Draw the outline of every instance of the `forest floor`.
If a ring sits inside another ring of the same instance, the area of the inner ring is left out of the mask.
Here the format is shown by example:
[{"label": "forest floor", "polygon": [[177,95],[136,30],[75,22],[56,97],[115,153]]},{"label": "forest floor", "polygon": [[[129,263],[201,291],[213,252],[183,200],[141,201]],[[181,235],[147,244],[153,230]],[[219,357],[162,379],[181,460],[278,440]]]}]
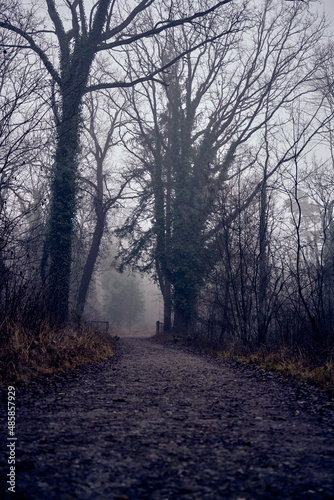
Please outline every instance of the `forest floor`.
[{"label": "forest floor", "polygon": [[[7,424],[5,410],[1,415],[1,449],[0,462],[2,478],[0,497],[35,500],[69,499],[120,500],[224,499],[233,500],[269,499],[334,499],[334,413],[330,395],[297,381],[286,380],[278,375],[249,367],[237,362],[195,354],[190,349],[161,344],[145,338],[122,338],[119,342],[119,352],[115,358],[16,388],[15,494],[8,492],[6,483],[9,466],[10,450],[7,446]],[[7,404],[6,391],[2,396],[2,403]]]}]

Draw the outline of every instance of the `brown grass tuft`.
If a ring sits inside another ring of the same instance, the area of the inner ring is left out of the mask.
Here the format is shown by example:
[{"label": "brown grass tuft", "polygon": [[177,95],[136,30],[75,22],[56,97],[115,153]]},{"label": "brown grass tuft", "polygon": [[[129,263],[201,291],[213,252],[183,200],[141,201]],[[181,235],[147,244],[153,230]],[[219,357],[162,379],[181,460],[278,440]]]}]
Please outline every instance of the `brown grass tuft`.
[{"label": "brown grass tuft", "polygon": [[263,369],[277,372],[284,376],[290,376],[321,388],[334,388],[334,364],[333,353],[327,353],[327,356],[319,359],[312,355],[299,349],[293,349],[285,346],[281,347],[277,346],[265,347],[246,347],[239,344],[233,344],[218,351],[219,355],[228,358],[237,360],[247,364],[251,364],[259,367]]},{"label": "brown grass tuft", "polygon": [[45,375],[50,375],[102,359],[106,359],[114,354],[115,339],[109,335],[86,328],[79,333],[72,329],[55,330],[44,324],[36,334],[16,323],[5,321],[0,327],[1,342],[0,349],[0,381],[2,385],[6,383],[27,382]]}]

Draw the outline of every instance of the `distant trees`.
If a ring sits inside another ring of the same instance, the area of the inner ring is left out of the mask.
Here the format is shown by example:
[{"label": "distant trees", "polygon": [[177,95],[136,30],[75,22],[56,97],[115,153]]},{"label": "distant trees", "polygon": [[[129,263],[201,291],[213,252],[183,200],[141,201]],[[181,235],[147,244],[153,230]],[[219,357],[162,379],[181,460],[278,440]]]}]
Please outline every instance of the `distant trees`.
[{"label": "distant trees", "polygon": [[[8,304],[15,308],[28,289],[41,299],[39,310],[57,327],[67,322],[70,298],[74,316],[81,318],[111,212],[122,224],[118,231],[122,244],[117,263],[122,269],[128,265],[154,273],[164,298],[164,330],[184,335],[199,331],[208,336],[230,337],[259,344],[291,335],[288,325],[293,324],[295,337],[307,331],[308,338],[321,344],[331,337],[333,328],[333,202],[331,190],[333,94],[333,46],[324,39],[325,21],[311,13],[303,2],[233,1],[165,2],[142,0],[136,6],[105,0],[99,0],[87,16],[83,0],[69,1],[63,7],[54,0],[45,0],[45,10],[24,10],[20,2],[3,2],[0,18],[1,71],[0,80],[0,218],[0,292],[3,317]],[[113,296],[112,316],[121,310],[115,295],[133,298],[116,273],[110,273],[109,291]],[[320,159],[320,144],[326,151],[326,158]]]},{"label": "distant trees", "polygon": [[[83,127],[83,144],[81,150],[80,165],[79,189],[82,194],[79,204],[87,218],[87,205],[93,206],[93,229],[88,248],[84,254],[85,260],[82,270],[76,269],[77,273],[81,275],[77,292],[75,315],[79,321],[83,313],[88,291],[99,254],[102,238],[107,226],[107,217],[111,209],[118,209],[124,197],[123,193],[132,175],[131,173],[127,176],[114,165],[112,157],[113,150],[119,141],[119,129],[121,125],[120,115],[122,107],[115,104],[113,94],[109,91],[104,91],[104,97],[97,92],[86,97],[85,101]],[[83,225],[88,229],[86,220]]]},{"label": "distant trees", "polygon": [[49,114],[43,69],[35,58],[28,58],[24,50],[20,47],[19,38],[15,33],[5,33],[0,31],[0,43],[3,47],[0,57],[0,320],[7,316],[21,316],[25,314],[33,320],[26,309],[29,302],[31,308],[37,295],[41,293],[40,264],[44,233],[43,205],[45,201],[46,185],[43,169],[43,148],[46,144],[50,145],[47,118]]},{"label": "distant trees", "polygon": [[[224,0],[212,5],[191,4],[182,6],[182,10],[174,4],[159,7],[160,17],[156,19],[153,0],[142,0],[134,7],[107,0],[100,0],[92,7],[89,18],[86,14],[83,0],[68,2],[64,7],[66,13],[61,10],[54,0],[45,0],[45,17],[37,17],[33,6],[28,12],[22,5],[3,2],[0,20],[0,28],[8,32],[15,33],[20,39],[20,45],[33,52],[40,58],[50,77],[53,96],[57,135],[51,186],[51,200],[47,240],[49,261],[49,310],[50,320],[58,326],[67,321],[70,282],[73,224],[75,209],[81,111],[84,94],[98,89],[131,86],[136,82],[153,78],[159,73],[161,68],[156,68],[151,73],[146,72],[134,80],[128,80],[126,67],[120,80],[114,75],[108,75],[106,81],[89,86],[88,81],[96,55],[103,52],[108,53],[111,58],[123,47],[130,47],[135,41],[158,35],[173,26],[181,25],[186,22],[194,23],[208,13],[232,1]],[[147,17],[143,16],[149,8],[151,12]],[[56,57],[55,46],[59,52]]]},{"label": "distant trees", "polygon": [[311,170],[309,165],[299,165],[294,174],[293,179],[294,184],[288,191],[288,200],[291,216],[291,231],[293,239],[292,253],[292,277],[296,291],[294,299],[300,322],[304,327],[305,337],[319,345],[326,344],[333,336],[334,319],[333,298],[333,270],[332,266],[333,224],[332,206],[333,202],[333,173],[327,161],[323,164],[313,162]]},{"label": "distant trees", "polygon": [[[122,252],[129,262],[139,260],[149,249],[164,298],[166,330],[170,325],[170,297],[173,297],[174,331],[185,334],[193,329],[198,296],[207,276],[217,264],[221,256],[216,244],[222,233],[232,226],[261,193],[261,207],[258,233],[259,253],[256,260],[257,280],[258,335],[260,341],[266,336],[268,307],[267,290],[268,252],[267,215],[267,192],[269,179],[300,155],[320,128],[317,118],[323,99],[319,99],[309,114],[299,115],[303,123],[290,141],[290,119],[301,98],[305,102],[315,94],[314,88],[322,61],[315,58],[315,51],[322,38],[323,20],[316,20],[302,6],[289,9],[284,5],[277,6],[270,2],[264,2],[259,6],[250,0],[240,7],[232,6],[221,15],[208,16],[196,32],[189,32],[185,26],[179,31],[166,33],[164,42],[156,41],[155,52],[160,56],[162,65],[173,58],[173,47],[182,47],[181,52],[194,45],[201,28],[211,36],[211,43],[187,54],[164,74],[165,88],[152,81],[126,93],[132,104],[131,118],[137,122],[137,127],[128,128],[132,141],[130,151],[145,170],[140,179],[142,210],[151,210],[152,227],[142,229],[137,208],[125,225],[123,233],[137,231],[137,240],[132,239],[131,251]],[[236,204],[228,195],[229,186],[237,174],[241,181],[251,173],[253,180]],[[225,209],[217,213],[217,204]]]},{"label": "distant trees", "polygon": [[130,330],[136,323],[140,322],[141,316],[144,310],[144,299],[140,285],[140,281],[137,276],[117,273],[115,269],[108,268],[101,277],[102,299],[102,310],[105,318],[110,318],[113,328],[120,329]]}]

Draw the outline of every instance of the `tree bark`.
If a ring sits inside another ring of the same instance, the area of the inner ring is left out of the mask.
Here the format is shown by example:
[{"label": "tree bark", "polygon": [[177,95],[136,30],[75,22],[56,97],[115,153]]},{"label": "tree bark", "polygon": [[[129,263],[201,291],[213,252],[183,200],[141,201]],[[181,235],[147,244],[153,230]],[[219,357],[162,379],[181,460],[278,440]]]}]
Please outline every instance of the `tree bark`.
[{"label": "tree bark", "polygon": [[[265,344],[267,333],[267,321],[266,317],[267,311],[267,300],[268,278],[268,271],[267,238],[267,181],[264,180],[261,191],[260,202],[260,215],[259,238],[259,300],[258,323],[258,344]],[[266,176],[266,170],[264,177]]]},{"label": "tree bark", "polygon": [[95,228],[90,248],[83,271],[80,283],[78,294],[76,309],[76,315],[79,320],[82,316],[84,309],[87,295],[94,270],[95,265],[99,252],[100,245],[104,230],[105,224],[106,214],[101,205],[98,211],[97,218]]},{"label": "tree bark", "polygon": [[47,237],[48,253],[50,261],[49,276],[49,317],[51,324],[59,326],[65,324],[68,318],[68,313],[71,267],[73,230],[73,220],[75,209],[77,168],[77,152],[79,140],[79,102],[75,95],[71,94],[64,99],[64,110],[62,122],[58,127],[58,142],[56,150],[53,177],[51,187],[51,199],[49,225],[49,229]]},{"label": "tree bark", "polygon": [[164,315],[164,332],[166,333],[170,333],[172,329],[172,302],[171,289],[171,285],[168,279],[166,279],[165,282],[165,289],[163,298],[164,310],[163,317]]},{"label": "tree bark", "polygon": [[174,334],[180,335],[182,337],[186,337],[189,331],[190,324],[190,320],[189,315],[188,315],[186,310],[180,305],[176,303],[174,307],[174,317],[173,330]]}]

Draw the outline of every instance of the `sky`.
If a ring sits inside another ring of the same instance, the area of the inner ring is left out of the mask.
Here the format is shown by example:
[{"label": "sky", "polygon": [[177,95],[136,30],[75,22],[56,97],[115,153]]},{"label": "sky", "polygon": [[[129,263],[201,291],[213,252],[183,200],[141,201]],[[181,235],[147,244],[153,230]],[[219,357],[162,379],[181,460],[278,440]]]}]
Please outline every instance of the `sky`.
[{"label": "sky", "polygon": [[[332,22],[333,28],[334,26],[334,0],[323,0],[323,9],[326,15],[327,20]],[[320,7],[319,7],[320,9],[322,8]]]},{"label": "sky", "polygon": [[333,17],[334,20],[334,0],[324,0],[324,4],[325,6],[326,12],[330,13]]}]

